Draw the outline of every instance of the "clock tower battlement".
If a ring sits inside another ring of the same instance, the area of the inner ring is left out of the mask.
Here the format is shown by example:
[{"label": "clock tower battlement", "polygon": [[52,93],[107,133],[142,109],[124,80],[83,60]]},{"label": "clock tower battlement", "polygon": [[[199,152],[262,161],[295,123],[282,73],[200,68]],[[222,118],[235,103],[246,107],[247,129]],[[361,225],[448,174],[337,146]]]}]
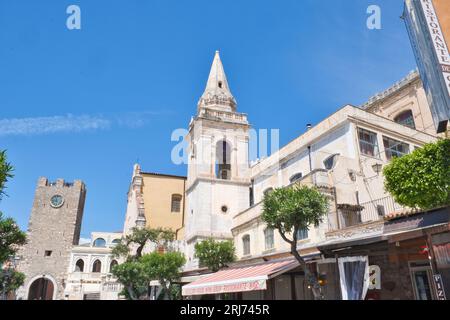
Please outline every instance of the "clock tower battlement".
[{"label": "clock tower battlement", "polygon": [[67,271],[72,247],[79,244],[81,226],[86,194],[85,184],[81,181],[67,182],[62,179],[58,179],[53,183],[46,178],[42,177],[38,180],[27,232],[27,242],[20,250],[18,254],[20,259],[18,269],[26,275],[25,283],[18,292],[18,296],[23,299],[62,299],[64,290],[63,286],[65,275]]}]

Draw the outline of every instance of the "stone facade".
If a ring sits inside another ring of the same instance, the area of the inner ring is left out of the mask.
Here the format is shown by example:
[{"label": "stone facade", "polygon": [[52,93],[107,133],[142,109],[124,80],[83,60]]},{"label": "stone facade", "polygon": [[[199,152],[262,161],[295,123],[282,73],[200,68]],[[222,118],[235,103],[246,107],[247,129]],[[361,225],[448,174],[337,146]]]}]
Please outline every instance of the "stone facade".
[{"label": "stone facade", "polygon": [[[232,226],[233,235],[238,257],[244,259],[278,254],[289,249],[288,245],[276,231],[273,236],[274,249],[269,250],[265,244],[265,223],[261,221],[262,201],[266,190],[289,186],[295,176],[297,183],[321,187],[330,199],[330,210],[328,215],[318,227],[310,226],[306,238],[298,242],[299,250],[310,247],[314,247],[323,242],[371,236],[382,233],[382,217],[400,208],[384,189],[383,175],[375,170],[381,168],[390,162],[389,149],[384,143],[387,137],[405,146],[405,151],[410,152],[426,143],[436,141],[435,137],[424,132],[413,129],[376,114],[371,113],[351,105],[347,105],[319,123],[273,154],[250,167],[254,198],[256,202],[253,206],[234,216]],[[373,138],[371,147],[361,139],[360,130],[370,133]],[[250,253],[243,254],[244,240],[250,238]],[[364,209],[352,212],[351,207],[362,204]],[[330,157],[334,157],[334,161],[327,162]]]},{"label": "stone facade", "polygon": [[69,263],[72,246],[78,245],[86,192],[85,184],[77,179],[74,183],[67,183],[60,178],[54,183],[49,182],[46,178],[40,178],[36,190],[27,234],[28,242],[19,252],[20,261],[17,269],[26,275],[25,283],[18,291],[18,299],[28,299],[30,288],[35,281],[43,278],[49,281],[48,286],[53,287],[53,292],[48,293],[54,299],[64,299],[64,281]]},{"label": "stone facade", "polygon": [[369,265],[378,265],[381,270],[381,288],[383,289],[380,293],[380,300],[414,300],[414,294],[411,282],[410,269],[407,261],[399,260],[394,261],[387,255],[383,255],[369,256]]},{"label": "stone facade", "polygon": [[409,123],[416,129],[432,135],[436,135],[436,128],[433,121],[431,110],[428,103],[426,94],[419,74],[416,70],[412,72],[389,88],[373,96],[361,107],[372,113],[374,113],[395,121],[401,121],[407,119],[400,115],[410,112],[412,116]]},{"label": "stone facade", "polygon": [[[277,231],[270,233],[261,217],[263,195],[271,189],[286,187],[295,184],[316,186],[328,197],[330,205],[329,213],[318,226],[310,226],[307,232],[303,231],[297,247],[300,253],[313,259],[319,257],[319,246],[380,236],[383,232],[383,218],[401,208],[385,190],[382,169],[395,156],[401,156],[437,139],[429,108],[419,76],[415,71],[381,94],[377,95],[361,107],[346,105],[315,125],[310,127],[301,135],[268,157],[249,163],[249,124],[246,114],[237,112],[237,104],[230,90],[218,52],[216,52],[206,87],[197,107],[197,114],[190,122],[187,136],[188,166],[187,179],[183,195],[186,200],[182,230],[183,238],[178,239],[176,247],[186,255],[185,271],[193,273],[200,271],[194,248],[196,243],[210,237],[220,240],[234,240],[239,263],[249,263],[289,256],[290,247],[281,237]],[[139,205],[147,207],[147,201],[158,202],[147,195],[153,191],[142,187],[143,174],[135,167],[129,200],[126,225],[133,226],[139,215]],[[331,276],[336,272],[333,259],[320,259],[315,262]],[[406,291],[403,295],[392,295],[410,299],[410,279],[406,276],[399,281],[398,289]],[[403,263],[390,265],[387,261],[374,261],[389,272],[394,267],[403,272],[407,266]],[[337,298],[338,284],[336,280],[327,294],[329,299]]]},{"label": "stone facade", "polygon": [[[383,184],[382,167],[390,162],[391,155],[385,140],[391,141],[391,145],[401,144],[407,153],[424,144],[435,141],[436,137],[430,111],[419,75],[415,71],[382,93],[375,96],[361,107],[346,105],[268,157],[249,164],[249,123],[246,114],[237,112],[237,103],[230,90],[219,54],[216,51],[205,90],[198,103],[196,116],[191,120],[186,140],[188,147],[188,171],[184,195],[186,199],[184,216],[183,235],[179,247],[184,247],[188,262],[186,270],[195,269],[198,265],[194,255],[194,243],[209,237],[234,240],[239,259],[254,259],[258,257],[282,254],[290,248],[276,231],[273,236],[273,249],[266,246],[265,232],[266,226],[261,217],[262,200],[266,190],[288,186],[294,182],[319,186],[330,199],[330,212],[321,225],[316,228],[311,226],[305,239],[299,240],[299,249],[310,251],[320,242],[362,237],[381,232],[380,225],[381,209],[386,214],[398,209],[398,205],[390,202]],[[148,192],[138,183],[144,176],[140,173],[134,175],[130,194],[138,190],[129,202],[126,225],[131,226],[138,215],[139,199],[149,199]],[[374,146],[367,146],[367,142],[361,141],[361,130],[372,135]],[[243,253],[243,236],[250,236],[250,253]],[[360,204],[366,205],[359,214],[345,208]],[[412,112],[412,118],[397,117],[408,110]],[[225,171],[225,178],[219,175],[219,170]]]},{"label": "stone facade", "polygon": [[113,247],[119,242],[122,236],[122,232],[111,233],[103,232],[92,232],[90,243],[81,244],[73,247],[71,252],[70,261],[67,270],[67,277],[65,289],[65,299],[70,300],[117,300],[123,287],[112,274],[112,267],[119,263],[123,262],[122,260],[113,256],[111,252]]},{"label": "stone facade", "polygon": [[249,194],[250,176],[248,156],[249,126],[246,115],[236,112],[236,102],[230,91],[219,54],[216,52],[205,90],[198,104],[198,113],[189,126],[189,133],[186,138],[189,152],[188,157],[188,174],[186,186],[185,237],[186,244],[187,269],[198,268],[198,262],[194,255],[194,247],[196,243],[210,237],[220,240],[232,239],[231,227],[232,217],[249,206]]}]

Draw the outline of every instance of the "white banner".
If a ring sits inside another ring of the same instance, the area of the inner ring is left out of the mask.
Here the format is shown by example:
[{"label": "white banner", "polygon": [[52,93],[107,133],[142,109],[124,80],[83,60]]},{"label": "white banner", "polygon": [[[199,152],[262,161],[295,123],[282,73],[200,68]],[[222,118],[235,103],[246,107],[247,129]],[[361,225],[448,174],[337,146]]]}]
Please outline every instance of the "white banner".
[{"label": "white banner", "polygon": [[450,54],[441,29],[435,9],[433,5],[432,0],[420,0],[422,9],[426,19],[427,25],[436,55],[438,59],[443,77],[444,77],[448,93],[450,97]]}]

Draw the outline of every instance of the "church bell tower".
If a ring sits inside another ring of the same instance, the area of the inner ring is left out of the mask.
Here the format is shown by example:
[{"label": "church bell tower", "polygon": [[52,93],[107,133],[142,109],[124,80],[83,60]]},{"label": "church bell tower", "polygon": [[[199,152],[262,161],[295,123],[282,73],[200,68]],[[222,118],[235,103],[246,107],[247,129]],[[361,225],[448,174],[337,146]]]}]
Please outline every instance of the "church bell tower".
[{"label": "church bell tower", "polygon": [[185,222],[186,230],[185,237],[187,248],[188,269],[198,268],[198,262],[194,255],[194,247],[196,243],[208,238],[213,238],[217,240],[232,240],[231,225],[232,217],[249,207],[249,195],[250,175],[248,159],[249,126],[246,115],[236,111],[237,103],[230,90],[219,53],[216,51],[205,90],[198,103],[197,114],[190,123],[187,139],[189,151],[188,160],[188,174],[186,190],[186,202]]}]

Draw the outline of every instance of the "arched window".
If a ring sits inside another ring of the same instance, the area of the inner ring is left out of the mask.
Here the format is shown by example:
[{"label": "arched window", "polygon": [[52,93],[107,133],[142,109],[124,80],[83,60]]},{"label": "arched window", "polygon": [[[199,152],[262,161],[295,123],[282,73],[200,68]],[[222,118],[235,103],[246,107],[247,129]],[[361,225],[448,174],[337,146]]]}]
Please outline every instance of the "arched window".
[{"label": "arched window", "polygon": [[113,240],[112,240],[111,244],[116,245],[120,243],[121,241],[121,239],[115,239]]},{"label": "arched window", "polygon": [[270,187],[266,189],[265,189],[263,193],[264,195],[265,196],[272,192],[274,190],[272,189],[274,188]]},{"label": "arched window", "polygon": [[295,174],[289,179],[290,183],[293,183],[301,179],[302,177],[302,173],[297,173]]},{"label": "arched window", "polygon": [[407,110],[402,112],[394,118],[394,120],[395,122],[409,127],[413,129],[415,129],[415,125],[414,118],[413,114],[411,110]]},{"label": "arched window", "polygon": [[246,235],[242,237],[243,247],[243,255],[249,255],[250,253],[250,235]]},{"label": "arched window", "polygon": [[93,246],[96,247],[106,247],[106,243],[105,239],[101,238],[98,238],[94,241]]},{"label": "arched window", "polygon": [[173,194],[171,198],[171,212],[180,212],[181,210],[181,204],[182,196],[178,194]]},{"label": "arched window", "polygon": [[273,249],[274,247],[274,230],[270,228],[266,228],[264,231],[265,245],[265,249],[268,250]]},{"label": "arched window", "polygon": [[339,154],[334,154],[330,156],[323,161],[325,169],[329,170],[333,169],[336,164]]},{"label": "arched window", "polygon": [[109,272],[111,273],[113,269],[113,266],[114,268],[117,264],[118,266],[118,264],[117,260],[112,260],[110,264]]},{"label": "arched window", "polygon": [[216,169],[215,167],[216,174],[216,178],[226,180],[231,180],[231,149],[229,144],[225,140],[217,141],[216,148]]},{"label": "arched window", "polygon": [[95,273],[100,273],[101,271],[101,261],[97,259],[94,263],[92,268],[92,272]]},{"label": "arched window", "polygon": [[83,259],[78,259],[75,265],[75,272],[83,272],[84,270],[84,263]]}]

